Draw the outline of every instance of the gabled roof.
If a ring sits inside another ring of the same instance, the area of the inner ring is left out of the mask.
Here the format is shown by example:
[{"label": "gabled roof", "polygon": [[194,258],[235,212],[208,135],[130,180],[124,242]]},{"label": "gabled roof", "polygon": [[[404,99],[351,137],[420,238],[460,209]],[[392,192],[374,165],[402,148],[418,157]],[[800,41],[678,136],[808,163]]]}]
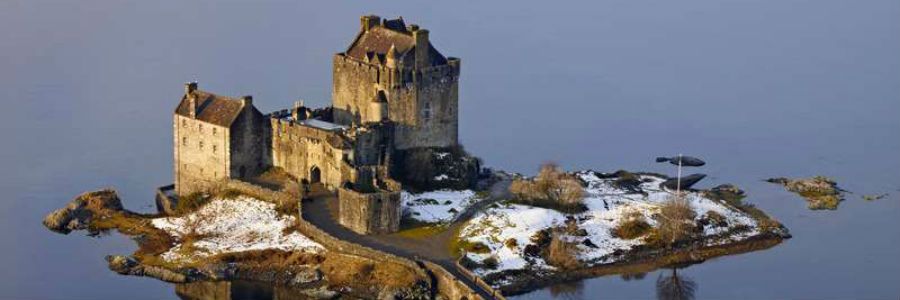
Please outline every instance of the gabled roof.
[{"label": "gabled roof", "polygon": [[196,119],[217,125],[226,127],[230,127],[231,125],[240,114],[243,108],[242,102],[238,99],[222,96],[199,90],[195,90],[190,93],[185,95],[176,109],[175,113],[182,116],[190,117],[190,105],[189,96],[195,97],[196,104],[198,107],[198,111],[196,115]]},{"label": "gabled roof", "polygon": [[[373,54],[381,56],[385,56],[393,44],[399,58],[409,59],[409,61],[414,61],[415,50],[415,40],[412,34],[404,28],[401,30],[395,29],[400,25],[390,22],[398,22],[402,23],[402,19],[398,21],[386,21],[385,25],[380,25],[370,28],[369,30],[360,32],[345,54],[351,57],[363,60],[367,57],[372,58]],[[446,64],[446,58],[438,51],[433,47],[429,41],[428,45],[429,49],[429,56],[431,59],[431,65],[441,65]]]}]

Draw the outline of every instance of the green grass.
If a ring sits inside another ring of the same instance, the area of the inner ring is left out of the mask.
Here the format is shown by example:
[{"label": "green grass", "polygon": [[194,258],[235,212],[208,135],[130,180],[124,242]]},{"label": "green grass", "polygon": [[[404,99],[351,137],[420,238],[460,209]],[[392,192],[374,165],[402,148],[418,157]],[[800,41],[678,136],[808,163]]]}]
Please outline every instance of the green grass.
[{"label": "green grass", "polygon": [[433,236],[442,232],[448,228],[444,225],[427,225],[425,226],[417,227],[404,230],[397,232],[396,234],[403,237],[415,239],[422,239]]}]

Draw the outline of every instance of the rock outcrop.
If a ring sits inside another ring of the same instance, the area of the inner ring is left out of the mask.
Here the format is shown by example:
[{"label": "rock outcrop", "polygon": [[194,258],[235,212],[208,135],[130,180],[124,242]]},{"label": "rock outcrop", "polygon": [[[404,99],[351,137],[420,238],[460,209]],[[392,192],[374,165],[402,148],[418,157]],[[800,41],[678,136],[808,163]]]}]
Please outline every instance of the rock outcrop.
[{"label": "rock outcrop", "polygon": [[92,192],[87,192],[78,196],[64,207],[54,211],[47,215],[42,223],[50,230],[60,233],[67,234],[74,230],[81,230],[88,229],[90,223],[93,218],[98,215],[106,215],[123,210],[123,206],[115,190],[111,189],[105,189]]},{"label": "rock outcrop", "polygon": [[844,200],[843,194],[844,190],[840,189],[832,179],[822,176],[816,176],[811,178],[795,179],[791,179],[782,177],[766,179],[767,182],[780,184],[784,186],[786,190],[793,192],[801,196],[807,200],[809,209],[814,210],[822,210],[824,209],[833,210],[837,209],[840,202]]}]

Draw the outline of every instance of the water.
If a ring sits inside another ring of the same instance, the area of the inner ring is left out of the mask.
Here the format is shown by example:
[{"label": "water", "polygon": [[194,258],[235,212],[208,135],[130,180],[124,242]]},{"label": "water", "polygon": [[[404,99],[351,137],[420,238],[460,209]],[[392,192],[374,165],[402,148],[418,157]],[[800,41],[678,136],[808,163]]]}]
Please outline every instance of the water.
[{"label": "water", "polygon": [[[53,1],[0,1],[0,163],[0,187],[5,193],[0,209],[0,299],[56,299],[175,298],[174,286],[151,279],[120,276],[106,270],[104,255],[132,253],[135,244],[121,237],[89,238],[75,232],[69,237],[47,232],[39,219],[80,192],[110,186],[118,189],[127,207],[149,212],[154,187],[171,182],[171,115],[185,81],[198,80],[202,88],[229,95],[252,94],[263,112],[287,107],[300,96],[312,105],[326,105],[330,98],[331,55],[350,44],[361,14],[400,15],[431,30],[432,41],[446,55],[462,57],[460,136],[467,149],[497,168],[531,173],[541,161],[554,160],[569,168],[622,169],[672,172],[671,168],[651,162],[655,156],[682,153],[700,156],[710,163],[700,170],[710,175],[701,186],[733,182],[749,192],[749,200],[787,225],[795,237],[772,249],[718,259],[677,271],[694,282],[697,299],[840,298],[897,299],[900,240],[900,117],[900,2],[896,1],[609,1],[560,4],[507,2],[424,5],[417,2],[365,3],[183,3],[179,1],[76,3]],[[517,299],[570,298],[656,298],[656,280],[672,271],[658,270],[639,279],[597,278],[525,294]],[[759,180],[774,176],[813,176],[831,176],[852,193],[836,212],[808,211],[801,199]],[[861,194],[891,194],[871,203],[860,199]]]}]

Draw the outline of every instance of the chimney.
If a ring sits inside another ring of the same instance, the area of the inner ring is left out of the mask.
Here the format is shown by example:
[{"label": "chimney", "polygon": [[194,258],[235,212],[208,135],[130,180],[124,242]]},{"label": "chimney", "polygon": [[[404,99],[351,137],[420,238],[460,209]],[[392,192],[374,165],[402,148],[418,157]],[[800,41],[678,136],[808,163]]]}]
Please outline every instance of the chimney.
[{"label": "chimney", "polygon": [[416,30],[412,31],[415,42],[415,67],[418,69],[423,69],[428,66],[430,60],[428,56],[429,51],[429,31],[425,29],[420,29],[415,24],[410,26]]},{"label": "chimney", "polygon": [[192,118],[196,118],[198,107],[196,96],[192,93],[197,90],[197,82],[190,82],[185,84],[185,96],[188,100],[189,116]]},{"label": "chimney", "polygon": [[301,114],[301,110],[305,110],[304,103],[305,102],[301,99],[302,100],[295,101],[293,106],[292,113],[292,117],[295,121],[299,121],[301,119],[298,117],[303,116],[305,120],[305,112],[302,116]]},{"label": "chimney", "polygon": [[196,90],[198,86],[197,82],[195,81],[191,82],[189,82],[184,84],[185,88],[185,94],[189,94]]},{"label": "chimney", "polygon": [[241,104],[245,107],[252,106],[252,96],[248,95],[241,97]]},{"label": "chimney", "polygon": [[376,15],[368,15],[366,16],[362,16],[360,17],[361,25],[361,31],[365,32],[374,27],[378,26],[380,23],[380,17]]}]

